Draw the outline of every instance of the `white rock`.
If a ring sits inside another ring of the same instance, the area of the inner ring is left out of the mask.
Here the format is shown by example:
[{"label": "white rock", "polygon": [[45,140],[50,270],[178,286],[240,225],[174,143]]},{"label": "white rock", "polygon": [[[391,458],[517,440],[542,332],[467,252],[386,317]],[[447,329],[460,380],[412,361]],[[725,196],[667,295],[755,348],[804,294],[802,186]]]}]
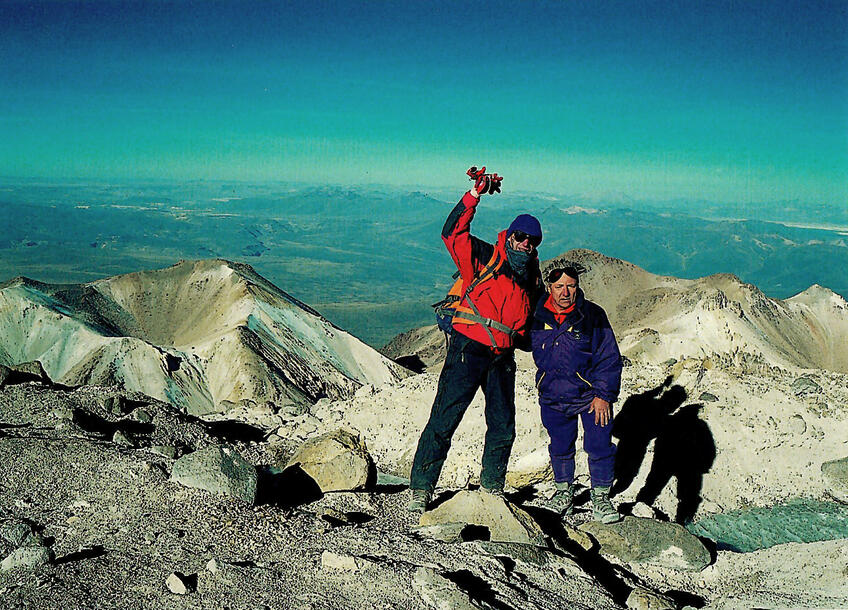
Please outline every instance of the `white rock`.
[{"label": "white rock", "polygon": [[188,592],[188,587],[182,578],[177,573],[171,573],[167,578],[165,583],[170,592],[179,595],[186,595]]},{"label": "white rock", "polygon": [[322,569],[352,572],[357,571],[358,569],[356,558],[348,555],[341,555],[328,551],[323,551],[321,558],[321,563]]},{"label": "white rock", "polygon": [[637,502],[633,507],[631,513],[633,516],[645,518],[654,518],[655,514],[653,508],[649,506],[643,502]]}]

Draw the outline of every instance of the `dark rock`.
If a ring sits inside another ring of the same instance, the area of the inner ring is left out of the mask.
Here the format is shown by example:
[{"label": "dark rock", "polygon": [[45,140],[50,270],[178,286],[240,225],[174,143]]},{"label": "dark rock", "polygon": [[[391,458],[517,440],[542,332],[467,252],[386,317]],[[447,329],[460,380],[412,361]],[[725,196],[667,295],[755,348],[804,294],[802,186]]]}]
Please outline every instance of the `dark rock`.
[{"label": "dark rock", "polygon": [[171,480],[189,487],[203,489],[219,495],[227,495],[252,505],[255,501],[257,484],[257,473],[255,468],[233,449],[224,447],[208,447],[183,456],[174,463],[171,476]]},{"label": "dark rock", "polygon": [[29,524],[23,521],[17,520],[11,520],[0,524],[0,537],[13,548],[21,547],[27,539],[33,534],[33,530]]},{"label": "dark rock", "polygon": [[822,389],[815,381],[805,376],[797,378],[792,384],[791,387],[794,391],[796,396],[801,396],[809,394],[821,393]]},{"label": "dark rock", "polygon": [[627,516],[621,522],[613,524],[604,524],[594,520],[579,527],[598,541],[602,553],[612,555],[625,562],[646,563],[683,571],[699,571],[709,565],[711,558],[709,551],[696,536],[690,533],[682,526],[675,523],[657,521],[649,519]]},{"label": "dark rock", "polygon": [[707,391],[700,393],[699,400],[705,402],[716,402],[720,399],[715,395]]}]

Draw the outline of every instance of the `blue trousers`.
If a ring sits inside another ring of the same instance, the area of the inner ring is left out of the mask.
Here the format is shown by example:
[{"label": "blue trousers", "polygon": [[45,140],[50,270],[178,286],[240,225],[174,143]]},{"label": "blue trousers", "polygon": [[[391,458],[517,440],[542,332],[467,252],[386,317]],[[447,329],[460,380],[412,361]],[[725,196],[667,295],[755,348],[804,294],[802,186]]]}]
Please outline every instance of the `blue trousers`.
[{"label": "blue trousers", "polygon": [[542,405],[541,413],[542,422],[550,437],[549,451],[555,482],[573,483],[575,468],[575,445],[578,434],[578,417],[582,418],[584,433],[584,449],[588,455],[588,463],[592,487],[608,487],[612,485],[614,474],[614,467],[616,447],[611,441],[612,420],[604,427],[594,423],[595,414],[585,410],[579,414],[566,410],[560,410]]}]

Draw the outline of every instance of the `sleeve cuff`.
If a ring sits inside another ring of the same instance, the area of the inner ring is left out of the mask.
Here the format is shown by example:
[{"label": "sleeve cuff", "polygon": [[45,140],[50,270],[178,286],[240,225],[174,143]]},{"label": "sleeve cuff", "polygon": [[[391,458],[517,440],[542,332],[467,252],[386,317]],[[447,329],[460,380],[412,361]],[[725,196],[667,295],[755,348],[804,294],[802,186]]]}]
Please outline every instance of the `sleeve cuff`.
[{"label": "sleeve cuff", "polygon": [[615,402],[617,398],[617,395],[612,395],[608,393],[596,390],[594,395],[606,401],[611,404]]},{"label": "sleeve cuff", "polygon": [[475,197],[471,194],[469,189],[463,196],[462,201],[464,205],[468,208],[474,207],[478,204],[480,200],[479,196]]}]

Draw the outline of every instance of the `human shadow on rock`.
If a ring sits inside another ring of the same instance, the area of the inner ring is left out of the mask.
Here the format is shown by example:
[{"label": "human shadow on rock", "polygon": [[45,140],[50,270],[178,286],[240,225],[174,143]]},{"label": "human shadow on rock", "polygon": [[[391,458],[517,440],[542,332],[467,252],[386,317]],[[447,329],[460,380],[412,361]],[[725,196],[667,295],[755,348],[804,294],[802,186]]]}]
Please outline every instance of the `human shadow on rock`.
[{"label": "human shadow on rock", "polygon": [[666,418],[654,444],[654,456],[650,471],[644,485],[637,495],[636,500],[652,505],[673,476],[677,481],[677,496],[678,502],[675,521],[682,524],[688,523],[693,519],[701,500],[700,495],[704,476],[711,468],[716,456],[716,449],[714,439],[709,427],[699,416],[699,412],[703,405],[697,404],[690,404],[679,409],[672,415]]},{"label": "human shadow on rock", "polygon": [[[570,519],[563,519],[557,512],[537,506],[521,506],[528,513],[554,543],[556,548],[548,548],[548,552],[569,557],[587,574],[596,580],[612,597],[616,603],[624,606],[636,583],[640,580],[627,566],[619,565],[608,560],[600,553],[600,544],[592,535],[588,536],[592,543],[590,549],[583,548],[566,530],[564,526]],[[699,596],[679,591],[669,590],[662,593],[674,600],[679,608],[686,605],[696,608],[703,608],[707,602]]]},{"label": "human shadow on rock", "polygon": [[670,386],[672,377],[668,376],[660,386],[637,395],[630,396],[625,402],[613,422],[612,435],[618,439],[614,471],[615,481],[611,490],[612,497],[628,489],[638,473],[645,458],[648,446],[653,439],[657,437],[669,415],[682,405],[687,396],[685,389],[679,385]]}]

